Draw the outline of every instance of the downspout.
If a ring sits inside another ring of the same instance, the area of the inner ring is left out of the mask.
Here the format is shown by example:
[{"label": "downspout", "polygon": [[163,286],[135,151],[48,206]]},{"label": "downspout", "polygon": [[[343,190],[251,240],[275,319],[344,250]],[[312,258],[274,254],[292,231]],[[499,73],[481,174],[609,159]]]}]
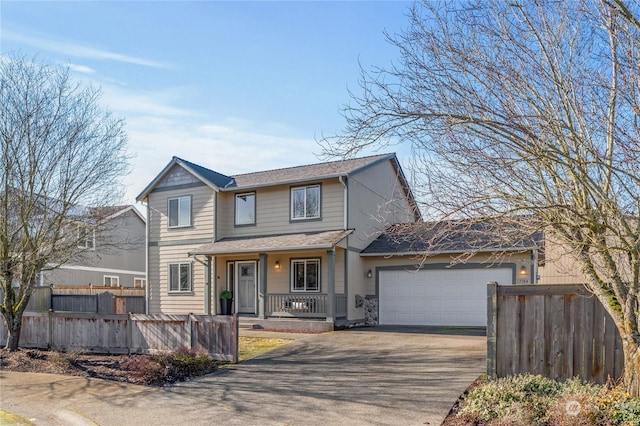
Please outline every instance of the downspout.
[{"label": "downspout", "polygon": [[149,231],[151,219],[150,216],[151,212],[150,205],[147,201],[147,213],[145,227],[145,314],[149,316],[149,301],[150,293],[149,295],[150,288],[149,275],[148,277],[149,269]]}]

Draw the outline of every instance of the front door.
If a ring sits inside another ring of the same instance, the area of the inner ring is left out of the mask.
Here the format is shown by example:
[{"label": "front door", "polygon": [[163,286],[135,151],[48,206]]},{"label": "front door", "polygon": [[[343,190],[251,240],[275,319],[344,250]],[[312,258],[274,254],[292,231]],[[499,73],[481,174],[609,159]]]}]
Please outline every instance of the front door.
[{"label": "front door", "polygon": [[245,262],[236,262],[236,313],[248,313],[255,314],[256,310],[256,275],[256,261],[249,261]]}]

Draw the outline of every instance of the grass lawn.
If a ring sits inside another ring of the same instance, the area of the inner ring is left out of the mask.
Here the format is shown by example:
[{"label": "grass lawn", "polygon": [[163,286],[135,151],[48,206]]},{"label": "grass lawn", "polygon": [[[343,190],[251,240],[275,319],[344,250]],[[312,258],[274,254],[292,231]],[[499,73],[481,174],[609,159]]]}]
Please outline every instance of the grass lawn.
[{"label": "grass lawn", "polygon": [[15,426],[30,426],[35,424],[27,419],[13,413],[8,412],[0,409],[0,426],[8,425]]},{"label": "grass lawn", "polygon": [[254,357],[272,350],[291,342],[292,340],[288,339],[255,337],[239,336],[239,361],[243,361]]}]

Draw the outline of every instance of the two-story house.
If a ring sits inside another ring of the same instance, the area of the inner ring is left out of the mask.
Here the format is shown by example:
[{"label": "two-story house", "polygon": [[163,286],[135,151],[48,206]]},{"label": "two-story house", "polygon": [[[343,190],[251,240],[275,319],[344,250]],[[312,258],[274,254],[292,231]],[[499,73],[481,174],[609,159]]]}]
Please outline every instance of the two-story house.
[{"label": "two-story house", "polygon": [[146,286],[146,220],[138,210],[132,205],[101,207],[99,214],[103,221],[98,232],[91,225],[80,222],[70,225],[69,230],[77,234],[79,243],[78,254],[69,262],[55,269],[44,271],[40,274],[39,285],[75,286],[142,287]]},{"label": "two-story house", "polygon": [[219,312],[218,296],[225,288],[233,292],[235,313],[260,318],[292,317],[321,318],[333,323],[336,318],[363,319],[364,313],[355,295],[366,295],[374,278],[360,253],[390,224],[416,222],[422,218],[395,154],[384,154],[367,157],[231,176],[227,176],[179,158],[175,157],[141,193],[137,199],[147,204],[148,250],[148,313],[199,313],[214,314]]}]

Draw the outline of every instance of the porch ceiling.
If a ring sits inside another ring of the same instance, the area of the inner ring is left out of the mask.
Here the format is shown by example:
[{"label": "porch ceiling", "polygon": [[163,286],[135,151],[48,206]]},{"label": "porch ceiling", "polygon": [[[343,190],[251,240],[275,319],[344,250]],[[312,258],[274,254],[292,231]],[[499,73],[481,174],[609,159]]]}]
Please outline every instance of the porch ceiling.
[{"label": "porch ceiling", "polygon": [[226,238],[213,243],[209,243],[201,246],[189,254],[193,255],[211,255],[264,252],[283,251],[310,250],[332,249],[341,241],[354,231],[352,230],[338,230],[332,231],[280,235],[259,237],[239,238]]}]

